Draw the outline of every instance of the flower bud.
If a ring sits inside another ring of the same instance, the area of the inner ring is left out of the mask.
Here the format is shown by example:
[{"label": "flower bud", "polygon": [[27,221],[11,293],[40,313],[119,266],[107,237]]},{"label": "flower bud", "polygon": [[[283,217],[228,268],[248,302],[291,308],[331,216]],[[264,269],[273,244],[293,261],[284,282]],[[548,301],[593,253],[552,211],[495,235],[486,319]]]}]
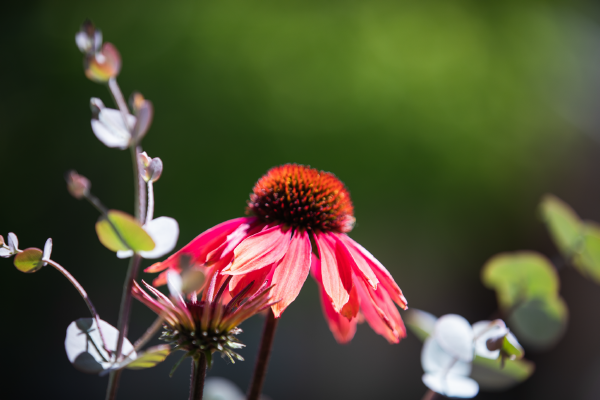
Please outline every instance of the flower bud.
[{"label": "flower bud", "polygon": [[72,170],[67,173],[66,178],[68,190],[71,195],[77,199],[80,199],[88,195],[91,187],[90,181],[85,177],[76,173],[77,172]]},{"label": "flower bud", "polygon": [[159,179],[162,173],[163,165],[162,161],[159,157],[153,158],[149,157],[146,152],[138,154],[139,161],[142,167],[140,172],[146,182],[150,181],[155,182]]},{"label": "flower bud", "polygon": [[105,83],[110,79],[115,77],[119,74],[121,67],[121,57],[115,46],[110,43],[105,43],[100,51],[86,56],[84,63],[85,74],[90,80],[101,83]]},{"label": "flower bud", "polygon": [[77,45],[81,52],[87,55],[91,55],[95,54],[99,50],[102,43],[102,34],[100,30],[95,28],[93,24],[90,20],[86,20],[81,26],[80,30],[75,37]]},{"label": "flower bud", "polygon": [[0,246],[4,246],[5,242],[4,243],[4,239],[2,235],[0,235]]}]

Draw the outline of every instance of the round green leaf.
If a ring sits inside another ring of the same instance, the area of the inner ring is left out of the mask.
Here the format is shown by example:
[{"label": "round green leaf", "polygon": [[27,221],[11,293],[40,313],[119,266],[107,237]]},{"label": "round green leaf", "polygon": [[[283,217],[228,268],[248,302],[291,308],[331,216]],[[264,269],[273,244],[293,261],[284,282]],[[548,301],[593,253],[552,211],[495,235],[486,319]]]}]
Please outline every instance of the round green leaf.
[{"label": "round green leaf", "polygon": [[535,365],[531,362],[527,360],[504,360],[504,363],[499,359],[494,360],[478,356],[476,356],[473,363],[473,368],[470,376],[478,382],[481,388],[489,390],[505,390],[529,378],[535,370]]},{"label": "round green leaf", "polygon": [[508,310],[515,305],[536,298],[556,297],[559,286],[559,281],[556,271],[548,259],[539,253],[528,251],[510,253],[502,253],[491,258],[484,266],[482,270],[482,282],[487,287],[496,290],[499,304],[503,310]]},{"label": "round green leaf", "polygon": [[150,368],[165,360],[170,353],[171,349],[169,345],[161,345],[150,348],[141,354],[135,359],[124,366],[129,369],[141,369]]},{"label": "round green leaf", "polygon": [[563,299],[557,296],[553,298],[537,299],[523,303],[516,308],[509,318],[510,324],[514,332],[524,344],[536,349],[546,349],[554,345],[563,335],[567,325],[568,315],[568,309]]},{"label": "round green leaf", "polygon": [[29,248],[24,250],[15,256],[14,260],[14,264],[17,269],[25,273],[31,273],[35,272],[40,269],[43,265],[42,259],[43,253],[40,249],[34,248]]},{"label": "round green leaf", "polygon": [[[155,244],[153,240],[137,221],[133,216],[120,211],[114,210],[110,210],[105,218],[103,215],[96,224],[96,231],[101,243],[110,250],[117,251],[133,250],[135,252],[154,250]],[[118,233],[113,229],[113,225],[117,229]]]},{"label": "round green leaf", "polygon": [[503,339],[502,343],[501,352],[503,356],[513,360],[517,360],[523,358],[524,354],[524,350],[520,344],[516,339],[512,333],[508,333]]},{"label": "round green leaf", "polygon": [[586,223],[582,242],[580,252],[574,255],[573,262],[574,266],[585,276],[592,279],[598,283],[600,283],[600,227],[598,224],[591,222]]},{"label": "round green leaf", "polygon": [[546,195],[542,200],[540,207],[542,217],[548,228],[554,242],[563,255],[569,259],[577,252],[581,244],[582,240],[583,227],[580,219],[573,209],[567,204],[553,195]]}]

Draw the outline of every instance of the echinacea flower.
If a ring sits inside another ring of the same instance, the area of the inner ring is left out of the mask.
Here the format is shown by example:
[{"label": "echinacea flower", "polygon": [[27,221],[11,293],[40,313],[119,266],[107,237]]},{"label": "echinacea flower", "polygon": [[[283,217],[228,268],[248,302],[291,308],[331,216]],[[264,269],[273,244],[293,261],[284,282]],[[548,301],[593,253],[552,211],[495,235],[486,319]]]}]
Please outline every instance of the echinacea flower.
[{"label": "echinacea flower", "polygon": [[189,300],[185,298],[181,278],[176,272],[169,271],[169,298],[153,287],[142,281],[146,287],[155,297],[150,296],[136,281],[132,289],[132,295],[163,318],[165,323],[161,339],[174,346],[174,349],[187,351],[186,355],[197,359],[203,353],[206,357],[210,366],[213,352],[220,352],[234,363],[234,359],[243,360],[234,350],[245,347],[235,336],[243,331],[237,327],[241,322],[276,303],[271,301],[270,292],[272,288],[265,285],[254,293],[249,293],[250,287],[244,288],[233,298],[226,302],[220,301],[229,281],[227,278],[220,287],[216,286],[216,275],[207,286],[205,300],[197,300],[196,296],[192,296]]},{"label": "echinacea flower", "polygon": [[248,202],[247,212],[250,216],[226,221],[206,231],[165,261],[149,267],[146,272],[163,272],[154,281],[155,285],[165,284],[168,270],[178,271],[179,259],[182,254],[189,254],[195,263],[205,266],[208,275],[216,274],[220,283],[230,275],[229,290],[232,297],[250,284],[254,291],[266,282],[273,286],[272,297],[282,300],[271,307],[276,319],[298,295],[311,270],[321,289],[321,297],[325,316],[336,339],[342,343],[350,341],[354,335],[360,312],[373,329],[392,343],[398,343],[407,333],[395,303],[403,309],[407,309],[407,302],[400,289],[388,271],[365,249],[347,235],[354,226],[353,206],[348,192],[344,185],[335,175],[302,165],[288,164],[270,169],[256,184]]}]

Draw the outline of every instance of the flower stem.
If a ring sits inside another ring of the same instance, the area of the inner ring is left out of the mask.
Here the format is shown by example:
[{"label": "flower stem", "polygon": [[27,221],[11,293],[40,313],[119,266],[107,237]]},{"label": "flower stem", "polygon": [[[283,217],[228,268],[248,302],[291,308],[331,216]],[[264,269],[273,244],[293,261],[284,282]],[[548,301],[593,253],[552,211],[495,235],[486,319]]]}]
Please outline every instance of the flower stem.
[{"label": "flower stem", "polygon": [[[132,289],[134,280],[137,275],[141,261],[141,255],[135,254],[131,257],[124,286],[117,327],[119,334],[117,345],[115,360],[118,362],[121,355],[124,340],[128,332],[129,318],[132,300]],[[121,370],[117,370],[110,373],[109,384],[107,391],[106,400],[113,400],[116,396],[116,392],[120,376]]]},{"label": "flower stem", "polygon": [[275,317],[271,309],[269,309],[266,319],[254,373],[247,397],[248,400],[258,400],[260,397],[265,378],[275,333],[278,321]]},{"label": "flower stem", "polygon": [[88,306],[89,310],[96,322],[102,343],[105,350],[110,354],[110,351],[102,333],[99,316],[96,311],[96,310],[88,296],[87,292],[85,290],[73,276],[63,267],[59,264],[52,260],[46,260],[46,262],[64,275],[80,294]]},{"label": "flower stem", "polygon": [[440,399],[443,397],[440,395],[436,392],[430,389],[425,393],[425,394],[422,400],[431,400]]},{"label": "flower stem", "polygon": [[206,357],[203,352],[198,359],[192,358],[192,368],[190,386],[190,393],[189,400],[202,400],[203,394],[204,384],[207,366],[207,362]]}]

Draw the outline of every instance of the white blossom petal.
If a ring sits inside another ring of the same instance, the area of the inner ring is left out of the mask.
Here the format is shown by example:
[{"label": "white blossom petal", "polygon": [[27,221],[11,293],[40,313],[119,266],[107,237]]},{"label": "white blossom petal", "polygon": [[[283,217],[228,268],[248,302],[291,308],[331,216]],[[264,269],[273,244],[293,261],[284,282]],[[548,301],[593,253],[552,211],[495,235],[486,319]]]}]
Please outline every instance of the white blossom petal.
[{"label": "white blossom petal", "polygon": [[14,254],[18,253],[18,244],[19,244],[17,236],[13,233],[11,231],[8,235],[8,245],[12,254]]},{"label": "white blossom petal", "polygon": [[[108,147],[114,148],[125,149],[130,145],[131,135],[129,128],[125,124],[121,112],[115,109],[106,108],[100,99],[92,98],[91,103],[94,115],[91,121],[92,130],[98,139]],[[129,114],[128,121],[129,126],[133,127],[136,122],[136,118]]]},{"label": "white blossom petal", "polygon": [[490,339],[495,339],[503,337],[510,332],[502,320],[497,320],[495,321],[479,321],[473,325],[473,330],[475,338],[475,350],[476,354],[482,357],[490,359],[497,359],[500,354],[500,350],[490,351],[487,346],[487,341]]},{"label": "white blossom petal", "polygon": [[151,237],[155,243],[155,247],[153,250],[140,252],[141,256],[147,259],[154,259],[159,258],[171,252],[175,247],[177,243],[179,232],[179,227],[177,221],[171,217],[162,217],[156,218],[144,225],[144,229]]},{"label": "white blossom petal", "polygon": [[471,362],[473,358],[474,352],[473,340],[474,336],[472,327],[466,319],[461,316],[454,314],[448,314],[439,318],[436,322],[433,335],[438,343],[446,352],[463,361]]},{"label": "white blossom petal", "polygon": [[[139,254],[146,259],[154,259],[162,257],[172,251],[175,247],[178,239],[179,231],[179,227],[177,222],[175,219],[168,217],[159,217],[144,225],[143,228],[150,236],[153,240],[155,244],[155,249],[148,251],[141,251]],[[116,253],[117,257],[121,259],[133,256],[134,252],[130,250],[123,250]]]},{"label": "white blossom petal", "polygon": [[42,257],[42,261],[44,261],[43,265],[45,266],[50,259],[51,254],[52,250],[53,243],[51,238],[49,238],[46,242],[44,248]]},{"label": "white blossom petal", "polygon": [[433,337],[429,337],[424,343],[421,354],[421,361],[423,369],[426,373],[433,374],[444,372],[451,373],[457,375],[468,376],[471,371],[471,364],[468,362],[460,361],[454,356],[445,351]]},{"label": "white blossom petal", "polygon": [[427,374],[423,375],[422,380],[427,387],[435,392],[448,397],[469,398],[473,398],[478,394],[479,388],[477,382],[470,378],[462,376],[449,374],[445,375],[441,373],[436,374]]},{"label": "white blossom petal", "polygon": [[13,255],[13,253],[8,249],[2,247],[1,249],[0,247],[0,257],[7,258]]}]

